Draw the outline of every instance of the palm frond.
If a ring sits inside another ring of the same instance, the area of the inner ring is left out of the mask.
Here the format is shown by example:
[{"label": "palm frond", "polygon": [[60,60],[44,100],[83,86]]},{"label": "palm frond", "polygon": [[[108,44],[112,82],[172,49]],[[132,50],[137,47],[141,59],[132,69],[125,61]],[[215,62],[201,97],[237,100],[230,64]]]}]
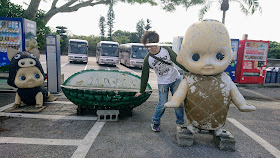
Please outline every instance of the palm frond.
[{"label": "palm frond", "polygon": [[246,9],[244,5],[242,5],[244,4],[239,1],[236,1],[239,3],[241,11],[247,16],[249,13],[248,9]]},{"label": "palm frond", "polygon": [[212,2],[209,2],[203,6],[199,11],[199,20],[201,20],[205,17],[204,16],[208,11],[211,6]]},{"label": "palm frond", "polygon": [[259,0],[243,0],[244,4],[246,4],[248,7],[248,11],[250,14],[254,14],[256,10],[257,11],[258,10],[261,14],[262,10],[262,9],[260,5],[259,4]]}]

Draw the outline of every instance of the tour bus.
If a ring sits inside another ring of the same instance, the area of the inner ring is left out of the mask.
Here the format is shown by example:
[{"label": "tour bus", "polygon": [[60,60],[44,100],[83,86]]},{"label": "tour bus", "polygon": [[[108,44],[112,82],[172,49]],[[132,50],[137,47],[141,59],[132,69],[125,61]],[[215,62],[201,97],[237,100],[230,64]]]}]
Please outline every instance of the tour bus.
[{"label": "tour bus", "polygon": [[171,44],[169,44],[161,43],[160,46],[165,46],[170,48],[171,50],[173,45]]},{"label": "tour bus", "polygon": [[70,63],[75,62],[83,62],[87,63],[88,61],[88,41],[84,40],[76,39],[69,39],[68,50],[68,59]]},{"label": "tour bus", "polygon": [[143,47],[145,46],[144,45],[140,43],[127,43],[119,46],[119,51],[120,63],[128,67],[135,67],[142,68],[143,66],[143,62],[145,57],[148,52],[148,49]]},{"label": "tour bus", "polygon": [[119,63],[118,50],[118,46],[120,45],[116,42],[110,41],[101,41],[97,43],[96,52],[96,62],[99,64],[115,65]]}]

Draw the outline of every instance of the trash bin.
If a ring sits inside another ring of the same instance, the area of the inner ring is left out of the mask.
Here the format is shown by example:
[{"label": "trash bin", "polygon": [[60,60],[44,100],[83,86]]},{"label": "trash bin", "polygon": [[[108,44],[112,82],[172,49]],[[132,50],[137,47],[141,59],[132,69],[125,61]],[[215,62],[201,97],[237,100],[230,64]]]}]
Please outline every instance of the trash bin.
[{"label": "trash bin", "polygon": [[271,83],[276,83],[276,77],[277,73],[275,68],[273,68],[271,74],[270,84]]},{"label": "trash bin", "polygon": [[271,75],[273,67],[270,67],[266,68],[266,74],[265,83],[270,83],[271,79]]},{"label": "trash bin", "polygon": [[280,67],[275,67],[276,73],[276,83],[280,83]]}]

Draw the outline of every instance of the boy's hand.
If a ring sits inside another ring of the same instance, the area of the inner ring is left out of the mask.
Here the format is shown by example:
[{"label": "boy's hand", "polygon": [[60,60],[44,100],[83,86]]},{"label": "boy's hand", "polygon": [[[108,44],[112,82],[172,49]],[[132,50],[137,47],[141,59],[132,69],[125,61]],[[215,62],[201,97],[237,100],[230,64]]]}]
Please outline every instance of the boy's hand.
[{"label": "boy's hand", "polygon": [[143,94],[139,92],[137,93],[136,93],[134,97],[137,97]]}]

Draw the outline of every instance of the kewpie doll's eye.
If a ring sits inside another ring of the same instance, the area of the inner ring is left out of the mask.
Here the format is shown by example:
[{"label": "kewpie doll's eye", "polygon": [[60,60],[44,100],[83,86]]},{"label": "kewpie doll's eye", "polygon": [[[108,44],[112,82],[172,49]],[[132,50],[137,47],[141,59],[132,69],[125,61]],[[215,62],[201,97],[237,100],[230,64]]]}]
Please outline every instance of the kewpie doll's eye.
[{"label": "kewpie doll's eye", "polygon": [[22,81],[26,80],[26,77],[23,75],[22,74],[19,78],[20,81]]},{"label": "kewpie doll's eye", "polygon": [[224,54],[220,52],[219,51],[216,55],[216,58],[219,60],[223,60],[224,58]]},{"label": "kewpie doll's eye", "polygon": [[29,55],[33,58],[35,58],[37,57],[33,54]]},{"label": "kewpie doll's eye", "polygon": [[35,79],[39,79],[40,77],[40,75],[36,73],[34,76]]},{"label": "kewpie doll's eye", "polygon": [[14,57],[16,59],[18,59],[22,56],[20,54],[16,54]]},{"label": "kewpie doll's eye", "polygon": [[192,55],[192,60],[194,61],[198,61],[200,59],[200,55],[197,53],[196,53]]}]

